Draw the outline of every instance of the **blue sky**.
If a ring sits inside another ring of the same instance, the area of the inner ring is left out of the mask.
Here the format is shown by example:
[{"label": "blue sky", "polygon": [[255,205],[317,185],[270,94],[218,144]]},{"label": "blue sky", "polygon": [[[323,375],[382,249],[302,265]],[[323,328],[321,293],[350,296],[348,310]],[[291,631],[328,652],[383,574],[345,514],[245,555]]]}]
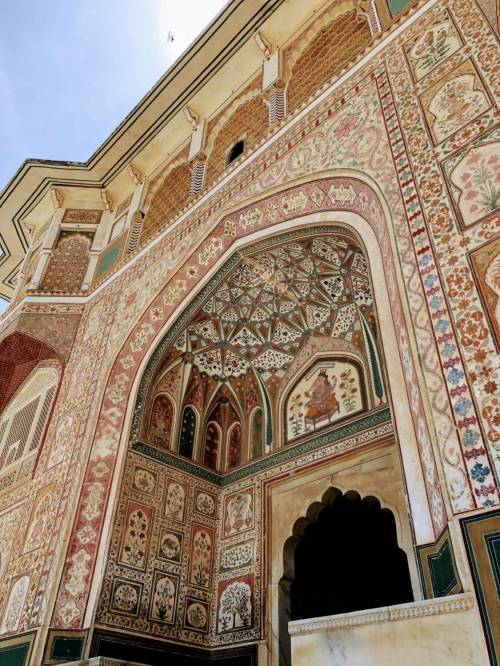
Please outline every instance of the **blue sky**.
[{"label": "blue sky", "polygon": [[[227,2],[223,0],[3,0],[0,29],[0,192],[26,158],[35,158],[85,161]],[[174,43],[166,40],[170,30],[174,36]]]}]

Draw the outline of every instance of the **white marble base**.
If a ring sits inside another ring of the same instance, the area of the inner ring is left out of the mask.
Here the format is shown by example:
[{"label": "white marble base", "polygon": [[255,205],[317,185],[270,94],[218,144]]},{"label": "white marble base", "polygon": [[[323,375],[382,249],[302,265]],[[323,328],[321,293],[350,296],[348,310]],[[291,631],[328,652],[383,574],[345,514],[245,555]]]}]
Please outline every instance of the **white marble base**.
[{"label": "white marble base", "polygon": [[292,640],[292,666],[484,666],[489,664],[488,658],[474,596],[469,593],[442,598],[315,619],[290,622],[289,627]]}]

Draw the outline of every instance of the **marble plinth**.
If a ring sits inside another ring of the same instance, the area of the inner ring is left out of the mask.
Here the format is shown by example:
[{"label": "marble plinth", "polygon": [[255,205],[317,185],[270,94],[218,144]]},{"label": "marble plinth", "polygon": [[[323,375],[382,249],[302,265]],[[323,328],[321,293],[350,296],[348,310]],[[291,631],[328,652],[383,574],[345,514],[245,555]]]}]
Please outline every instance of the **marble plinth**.
[{"label": "marble plinth", "polygon": [[425,663],[434,666],[487,666],[489,662],[473,594],[468,593],[441,598],[326,617],[290,622],[289,627],[292,643],[292,666],[309,666],[316,664],[324,666],[420,666]]}]

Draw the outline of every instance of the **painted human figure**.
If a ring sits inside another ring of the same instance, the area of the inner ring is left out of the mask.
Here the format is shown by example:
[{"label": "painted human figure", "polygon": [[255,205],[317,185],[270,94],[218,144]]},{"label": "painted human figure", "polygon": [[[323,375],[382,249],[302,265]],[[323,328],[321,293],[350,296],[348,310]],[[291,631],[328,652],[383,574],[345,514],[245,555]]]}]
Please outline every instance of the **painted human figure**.
[{"label": "painted human figure", "polygon": [[325,417],[329,419],[336,413],[340,411],[340,406],[335,394],[336,378],[331,382],[328,377],[326,370],[322,369],[314,381],[310,390],[304,394],[310,400],[306,403],[307,411],[305,417],[306,425],[316,425],[317,421]]}]

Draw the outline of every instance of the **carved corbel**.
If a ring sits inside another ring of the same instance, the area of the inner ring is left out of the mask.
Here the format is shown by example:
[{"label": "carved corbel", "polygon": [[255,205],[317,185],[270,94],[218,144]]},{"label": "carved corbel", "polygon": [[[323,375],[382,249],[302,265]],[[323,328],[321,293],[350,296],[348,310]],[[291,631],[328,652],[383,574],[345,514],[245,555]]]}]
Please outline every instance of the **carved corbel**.
[{"label": "carved corbel", "polygon": [[138,185],[142,183],[144,179],[142,172],[136,167],[131,163],[130,163],[127,168],[128,173],[135,185]]},{"label": "carved corbel", "polygon": [[56,210],[61,209],[64,201],[64,198],[62,194],[59,190],[54,187],[53,186],[50,190],[50,195],[54,209]]},{"label": "carved corbel", "polygon": [[258,31],[254,35],[255,41],[258,47],[264,54],[267,59],[269,59],[272,53],[272,46],[268,39],[264,36],[262,32]]},{"label": "carved corbel", "polygon": [[200,120],[199,115],[188,106],[186,106],[183,110],[186,118],[193,130],[196,130]]},{"label": "carved corbel", "polygon": [[104,210],[109,211],[113,210],[113,203],[108,191],[102,188],[101,193],[101,199],[104,205]]}]

